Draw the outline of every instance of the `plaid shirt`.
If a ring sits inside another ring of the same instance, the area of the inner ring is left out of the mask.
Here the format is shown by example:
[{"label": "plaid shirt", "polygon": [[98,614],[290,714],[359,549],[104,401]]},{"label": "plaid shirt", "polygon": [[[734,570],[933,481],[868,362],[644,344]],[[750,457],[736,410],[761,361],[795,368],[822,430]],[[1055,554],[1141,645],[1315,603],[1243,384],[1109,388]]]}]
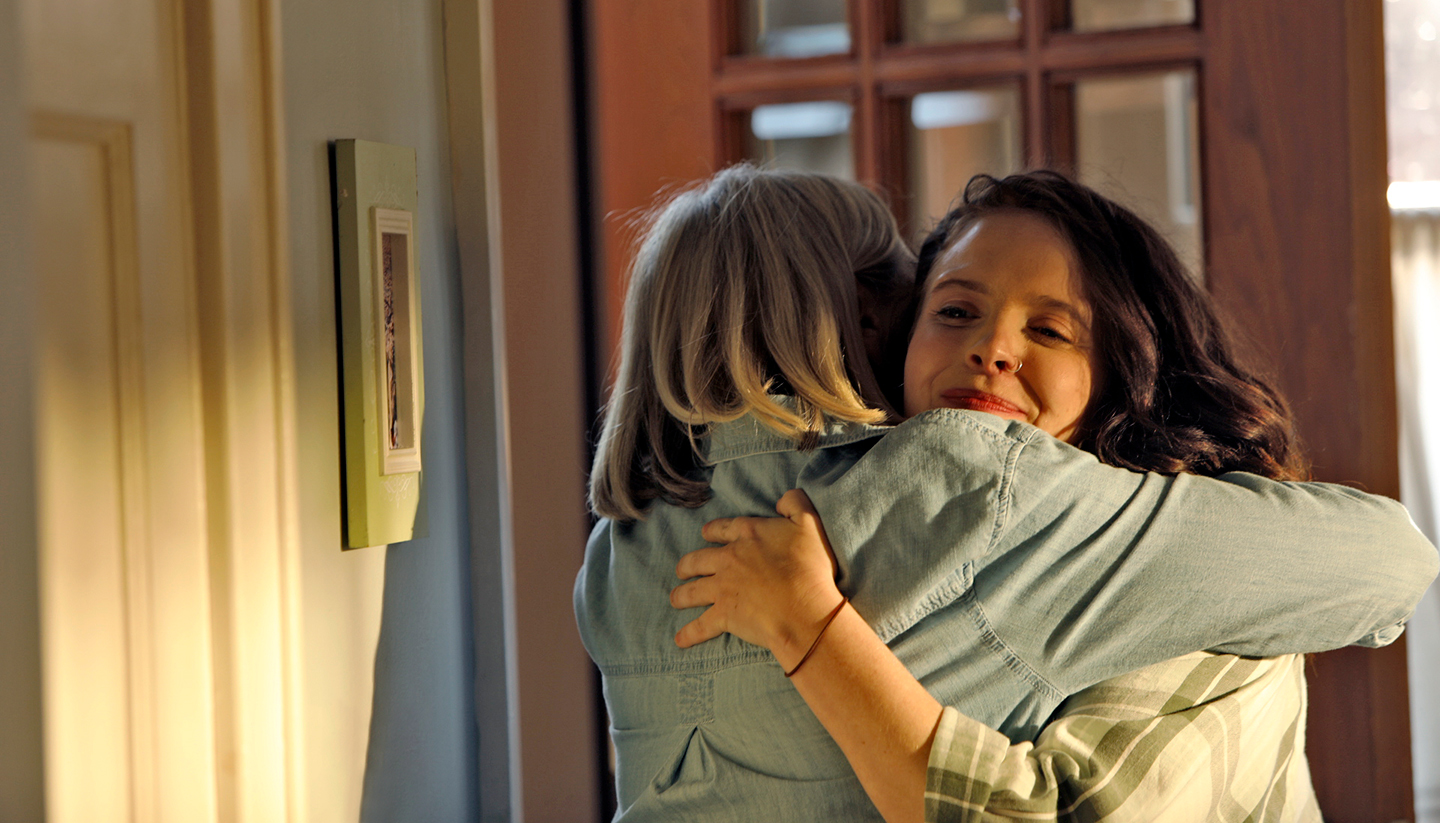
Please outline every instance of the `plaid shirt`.
[{"label": "plaid shirt", "polygon": [[1100,683],[1071,697],[1033,743],[1012,744],[1006,736],[946,707],[931,750],[927,780],[926,817],[928,821],[1135,821],[1321,821],[1304,753],[1306,698],[1302,656],[1256,659],[1199,652],[1168,661]]}]

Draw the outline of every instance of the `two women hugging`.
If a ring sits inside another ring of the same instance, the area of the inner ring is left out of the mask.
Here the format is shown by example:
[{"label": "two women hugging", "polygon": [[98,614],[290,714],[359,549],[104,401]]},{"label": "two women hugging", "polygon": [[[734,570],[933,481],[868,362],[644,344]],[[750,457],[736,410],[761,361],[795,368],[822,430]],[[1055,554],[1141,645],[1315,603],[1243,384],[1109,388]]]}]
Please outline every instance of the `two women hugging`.
[{"label": "two women hugging", "polygon": [[1307,479],[1290,412],[1277,391],[1238,360],[1214,306],[1158,232],[1126,208],[1053,172],[976,178],[914,256],[879,197],[859,185],[823,176],[738,166],[672,198],[654,214],[632,266],[619,368],[591,478],[591,505],[599,516],[574,593],[581,637],[602,674],[616,758],[618,820],[1320,820],[1304,754],[1306,698],[1301,653],[1393,641],[1436,572],[1436,553],[1396,502]]}]

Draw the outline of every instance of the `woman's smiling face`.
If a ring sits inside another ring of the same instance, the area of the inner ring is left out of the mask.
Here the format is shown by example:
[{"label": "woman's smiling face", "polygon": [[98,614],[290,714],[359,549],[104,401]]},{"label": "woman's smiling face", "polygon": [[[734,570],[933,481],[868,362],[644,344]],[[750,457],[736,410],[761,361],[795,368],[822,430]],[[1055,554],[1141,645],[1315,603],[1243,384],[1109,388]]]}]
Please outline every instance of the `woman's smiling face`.
[{"label": "woman's smiling face", "polygon": [[1091,311],[1082,294],[1079,270],[1068,242],[1044,219],[1020,210],[990,213],[973,223],[936,260],[925,289],[905,362],[905,412],[907,416],[938,407],[972,409],[1027,422],[1066,442],[1074,442],[1099,379],[1091,336]]}]

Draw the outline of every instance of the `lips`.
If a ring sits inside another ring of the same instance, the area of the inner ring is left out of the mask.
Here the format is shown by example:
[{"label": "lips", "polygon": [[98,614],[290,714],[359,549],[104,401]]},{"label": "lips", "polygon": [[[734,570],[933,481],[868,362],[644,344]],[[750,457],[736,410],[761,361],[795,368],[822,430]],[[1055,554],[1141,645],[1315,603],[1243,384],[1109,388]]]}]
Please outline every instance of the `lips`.
[{"label": "lips", "polygon": [[972,389],[951,389],[942,392],[940,396],[942,403],[945,407],[971,410],[1006,416],[1016,415],[1023,416],[1023,411],[1017,406],[995,395]]}]

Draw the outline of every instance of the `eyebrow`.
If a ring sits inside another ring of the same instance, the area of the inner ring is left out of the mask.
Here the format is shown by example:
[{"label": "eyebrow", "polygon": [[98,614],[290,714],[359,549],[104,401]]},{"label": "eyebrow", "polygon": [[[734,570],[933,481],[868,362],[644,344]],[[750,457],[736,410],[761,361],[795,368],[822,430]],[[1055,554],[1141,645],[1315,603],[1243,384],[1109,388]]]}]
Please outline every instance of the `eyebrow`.
[{"label": "eyebrow", "polygon": [[[1042,296],[1033,301],[1035,305],[1048,309],[1056,310],[1066,313],[1078,324],[1088,329],[1090,325],[1085,319],[1082,313],[1072,304],[1054,297]],[[935,284],[931,290],[932,294],[947,288],[960,288],[988,296],[991,292],[985,283],[961,278],[950,278]]]}]

